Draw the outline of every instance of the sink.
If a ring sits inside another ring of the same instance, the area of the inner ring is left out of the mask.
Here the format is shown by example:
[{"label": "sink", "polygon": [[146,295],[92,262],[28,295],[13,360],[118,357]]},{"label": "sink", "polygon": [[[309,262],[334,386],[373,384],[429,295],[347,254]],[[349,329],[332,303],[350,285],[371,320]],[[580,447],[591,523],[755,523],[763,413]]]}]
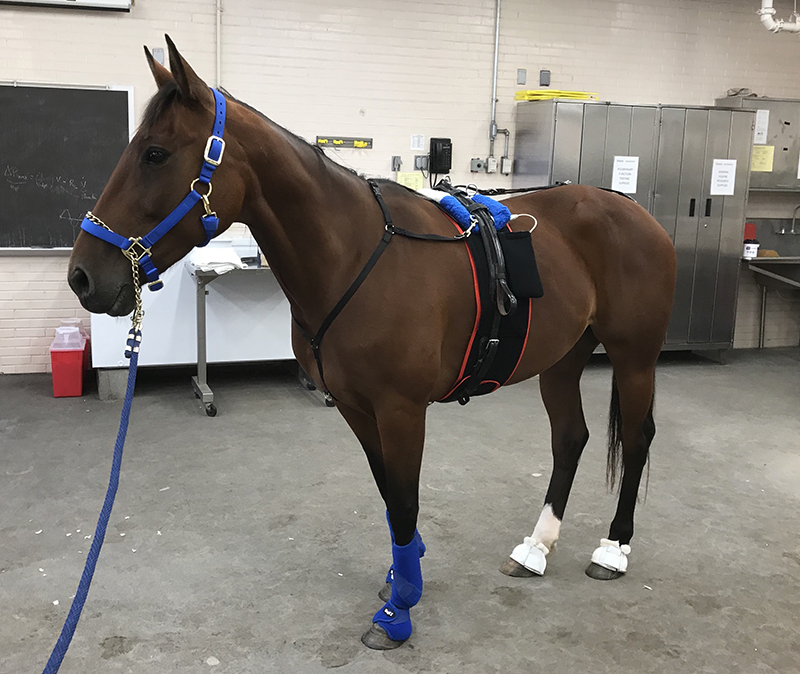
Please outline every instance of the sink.
[{"label": "sink", "polygon": [[753,271],[757,282],[761,285],[766,287],[779,288],[787,285],[796,288],[800,288],[800,256],[787,256],[785,257],[758,257],[747,261],[749,269]]}]

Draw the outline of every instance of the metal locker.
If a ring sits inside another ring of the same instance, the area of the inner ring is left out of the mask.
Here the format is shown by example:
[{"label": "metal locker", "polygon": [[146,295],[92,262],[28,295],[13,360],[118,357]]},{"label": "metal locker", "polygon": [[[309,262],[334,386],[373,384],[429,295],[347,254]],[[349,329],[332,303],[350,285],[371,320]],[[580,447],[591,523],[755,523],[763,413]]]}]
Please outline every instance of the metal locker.
[{"label": "metal locker", "polygon": [[515,154],[513,165],[513,183],[514,187],[546,185],[552,183],[553,145],[556,123],[556,101],[542,101],[532,105],[517,105],[516,111]]},{"label": "metal locker", "polygon": [[716,99],[716,105],[731,108],[741,108],[756,111],[762,110],[769,116],[765,134],[758,139],[758,144],[762,149],[772,148],[772,169],[767,171],[761,170],[753,172],[750,176],[750,190],[779,191],[800,191],[800,100],[762,97],[727,97]]},{"label": "metal locker", "polygon": [[598,186],[603,186],[603,171],[609,106],[603,105],[589,105],[585,106],[583,123],[579,181],[582,184]]},{"label": "metal locker", "polygon": [[558,102],[555,112],[555,131],[554,135],[552,169],[549,182],[579,182],[583,118],[584,114],[584,105],[580,103],[570,103]]},{"label": "metal locker", "polygon": [[614,156],[630,156],[630,136],[632,111],[630,106],[609,105],[608,110],[608,119],[603,156],[603,180],[598,186],[608,188],[612,187],[613,176]]},{"label": "metal locker", "polygon": [[682,108],[665,108],[661,110],[658,149],[655,162],[658,169],[655,174],[652,213],[671,237],[674,245],[679,206],[679,192],[683,150],[683,141],[686,119],[686,111]]},{"label": "metal locker", "polygon": [[645,208],[652,213],[656,150],[657,146],[658,108],[646,106],[634,106],[632,110],[630,137],[629,155],[639,157],[639,172],[637,190],[632,196]]},{"label": "metal locker", "polygon": [[682,138],[660,137],[660,143],[678,142],[682,148],[681,165],[678,186],[679,193],[674,242],[677,258],[677,269],[676,288],[673,312],[667,335],[667,343],[687,344],[690,326],[697,245],[697,236],[700,208],[700,193],[702,185],[708,122],[708,110],[700,109],[686,109]]},{"label": "metal locker", "polygon": [[754,123],[754,115],[733,110],[729,141],[728,158],[737,160],[734,197],[723,197],[723,224],[720,242],[714,320],[711,339],[716,343],[732,343],[735,321],[737,291],[743,235],[743,224],[745,220],[752,148],[752,134]]},{"label": "metal locker", "polygon": [[[732,346],[741,244],[753,138],[754,110],[677,106],[626,105],[591,102],[525,102],[517,105],[517,137],[513,187],[549,184],[566,180],[608,188],[612,187],[615,156],[635,156],[640,159],[636,193],[631,195],[654,216],[669,234],[676,248],[677,274],[674,308],[664,348],[718,349]],[[736,159],[734,196],[712,195],[712,176],[716,159]]]},{"label": "metal locker", "polygon": [[711,336],[715,303],[720,240],[722,227],[722,207],[723,197],[711,195],[712,175],[714,159],[728,159],[731,113],[726,110],[709,110],[708,115],[708,128],[705,146],[705,158],[702,182],[697,186],[701,188],[698,195],[700,199],[699,207],[691,315],[688,342],[704,344],[712,341]]}]

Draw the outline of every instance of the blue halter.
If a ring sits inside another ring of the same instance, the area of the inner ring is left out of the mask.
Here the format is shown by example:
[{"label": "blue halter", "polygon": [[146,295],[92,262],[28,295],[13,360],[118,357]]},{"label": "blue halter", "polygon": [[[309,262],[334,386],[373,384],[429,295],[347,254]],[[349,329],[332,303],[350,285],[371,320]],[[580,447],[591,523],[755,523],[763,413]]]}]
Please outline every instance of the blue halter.
[{"label": "blue halter", "polygon": [[[205,212],[201,219],[205,233],[205,240],[200,246],[205,246],[217,231],[219,220],[215,212],[210,209],[209,198],[212,192],[211,177],[214,171],[221,163],[225,148],[223,137],[226,115],[226,99],[217,89],[211,88],[215,101],[215,120],[211,135],[207,141],[203,157],[203,164],[199,177],[191,183],[190,192],[174,210],[145,236],[126,238],[114,232],[100,219],[88,212],[81,225],[82,230],[118,247],[134,263],[138,263],[145,272],[150,290],[155,291],[163,288],[163,282],[159,277],[159,273],[151,258],[151,248],[190,211],[198,201],[202,200]],[[205,194],[198,193],[194,188],[197,183],[208,187]]]}]

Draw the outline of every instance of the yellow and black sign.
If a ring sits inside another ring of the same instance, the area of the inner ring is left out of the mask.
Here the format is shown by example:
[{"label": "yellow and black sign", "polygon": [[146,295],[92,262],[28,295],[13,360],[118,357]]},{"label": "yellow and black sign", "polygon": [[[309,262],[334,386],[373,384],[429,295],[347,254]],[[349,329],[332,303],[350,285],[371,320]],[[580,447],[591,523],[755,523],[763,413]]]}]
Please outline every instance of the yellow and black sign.
[{"label": "yellow and black sign", "polygon": [[316,136],[316,144],[323,147],[344,148],[367,149],[372,149],[373,145],[373,138],[360,138],[336,136]]}]

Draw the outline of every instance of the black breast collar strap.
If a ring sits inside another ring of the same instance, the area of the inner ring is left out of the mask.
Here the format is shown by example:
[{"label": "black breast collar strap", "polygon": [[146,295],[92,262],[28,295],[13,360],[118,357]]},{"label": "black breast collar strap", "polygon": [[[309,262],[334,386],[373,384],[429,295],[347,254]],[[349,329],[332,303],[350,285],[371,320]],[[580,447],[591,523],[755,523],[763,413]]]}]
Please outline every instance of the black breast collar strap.
[{"label": "black breast collar strap", "polygon": [[434,241],[462,241],[472,233],[471,229],[454,237],[449,237],[432,234],[420,234],[394,226],[389,210],[380,191],[379,185],[373,180],[367,180],[383,215],[384,225],[384,233],[379,243],[357,277],[323,321],[316,333],[312,336],[299,322],[293,315],[293,319],[301,334],[311,346],[319,373],[324,395],[328,398],[335,400],[325,381],[323,367],[320,352],[321,343],[328,329],[363,283],[380,258],[395,234],[414,239]]},{"label": "black breast collar strap", "polygon": [[357,277],[323,321],[315,335],[311,336],[293,315],[293,320],[298,327],[302,336],[308,341],[312,349],[319,373],[324,395],[335,400],[325,381],[320,349],[323,338],[330,326],[362,284],[381,256],[386,249],[395,231],[391,216],[381,194],[377,183],[370,180],[368,182],[381,209],[384,221],[384,233],[379,243]]}]

